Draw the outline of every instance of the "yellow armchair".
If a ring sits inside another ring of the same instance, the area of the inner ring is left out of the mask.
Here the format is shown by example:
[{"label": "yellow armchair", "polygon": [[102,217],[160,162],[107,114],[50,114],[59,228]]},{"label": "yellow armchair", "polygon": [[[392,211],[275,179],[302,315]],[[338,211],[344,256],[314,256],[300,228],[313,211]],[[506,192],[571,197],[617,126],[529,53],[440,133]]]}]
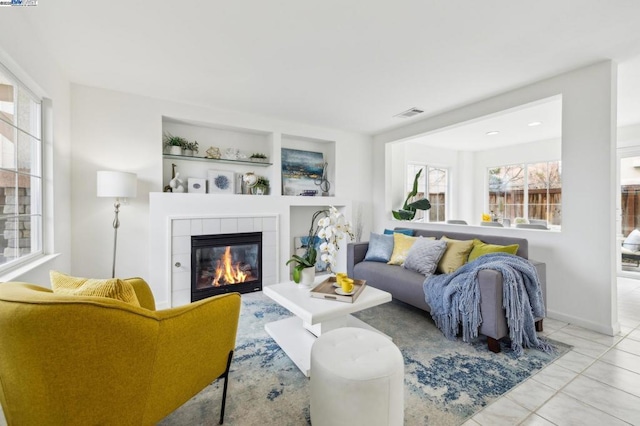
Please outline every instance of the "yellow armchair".
[{"label": "yellow armchair", "polygon": [[153,425],[180,406],[216,379],[225,378],[219,424],[223,423],[229,368],[235,344],[240,308],[240,294],[232,293],[210,298],[176,308],[156,311],[153,296],[146,282],[141,279],[130,279],[142,307],[135,307],[119,300],[88,296],[65,296],[53,293],[49,289],[26,283],[0,283],[0,402],[9,425]]}]

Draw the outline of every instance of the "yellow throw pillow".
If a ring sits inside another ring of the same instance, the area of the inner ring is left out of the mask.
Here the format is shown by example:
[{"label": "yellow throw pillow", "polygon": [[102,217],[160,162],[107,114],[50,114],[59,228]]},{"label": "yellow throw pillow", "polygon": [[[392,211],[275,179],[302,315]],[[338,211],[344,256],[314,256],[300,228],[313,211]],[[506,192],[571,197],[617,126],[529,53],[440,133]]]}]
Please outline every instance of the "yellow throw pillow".
[{"label": "yellow throw pillow", "polygon": [[134,306],[140,307],[134,288],[130,283],[117,278],[111,279],[93,279],[74,277],[53,270],[49,273],[53,292],[58,294],[76,296],[94,296],[105,297],[123,301]]},{"label": "yellow throw pillow", "polygon": [[470,253],[468,259],[468,263],[483,255],[491,253],[495,253],[500,252],[514,255],[518,252],[519,245],[515,244],[506,246],[502,245],[496,245],[485,243],[478,239],[473,239],[473,248]]},{"label": "yellow throw pillow", "polygon": [[447,242],[447,249],[438,263],[437,272],[447,274],[453,272],[465,264],[473,247],[474,240],[463,241],[450,239],[444,236],[440,239]]},{"label": "yellow throw pillow", "polygon": [[393,233],[394,241],[394,246],[392,254],[390,260],[386,263],[393,265],[402,265],[406,259],[409,250],[417,238],[405,235],[401,233]]}]

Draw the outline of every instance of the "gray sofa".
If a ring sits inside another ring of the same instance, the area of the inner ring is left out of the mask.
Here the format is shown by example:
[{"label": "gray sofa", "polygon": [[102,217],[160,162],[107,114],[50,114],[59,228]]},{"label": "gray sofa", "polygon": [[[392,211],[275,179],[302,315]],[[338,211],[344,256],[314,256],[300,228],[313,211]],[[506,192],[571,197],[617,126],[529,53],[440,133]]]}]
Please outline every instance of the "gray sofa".
[{"label": "gray sofa", "polygon": [[[424,275],[401,267],[380,262],[363,261],[368,249],[368,242],[348,243],[347,254],[347,272],[350,277],[366,280],[369,285],[391,293],[393,298],[429,312],[431,307],[426,303],[423,289]],[[502,273],[492,270],[483,270],[478,274],[481,296],[481,304],[480,308],[483,322],[480,327],[479,333],[487,337],[489,349],[494,352],[500,352],[499,339],[509,335],[503,303],[503,292]],[[438,230],[414,229],[414,236],[432,237],[441,238],[444,234],[449,238],[459,240],[470,240],[476,238],[490,244],[507,245],[516,244],[520,245],[516,254],[528,260],[528,240],[521,238],[499,236],[481,235],[470,233],[453,232]],[[530,260],[537,270],[546,307],[546,264]],[[536,322],[536,331],[542,331],[542,318]],[[399,229],[413,229],[411,228],[395,228]]]}]

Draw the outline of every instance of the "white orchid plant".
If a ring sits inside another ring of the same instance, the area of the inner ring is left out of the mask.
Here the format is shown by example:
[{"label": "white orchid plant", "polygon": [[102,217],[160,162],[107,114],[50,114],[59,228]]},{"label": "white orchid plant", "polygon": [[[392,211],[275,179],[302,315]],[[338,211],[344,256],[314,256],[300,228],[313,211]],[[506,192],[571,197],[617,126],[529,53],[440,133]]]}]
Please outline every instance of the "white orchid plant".
[{"label": "white orchid plant", "polygon": [[[333,267],[335,267],[337,253],[339,248],[339,241],[348,236],[353,240],[353,234],[350,223],[346,219],[335,207],[332,206],[328,209],[316,211],[313,215],[306,245],[306,250],[303,256],[293,255],[285,264],[294,263],[293,274],[293,279],[297,284],[300,280],[302,270],[306,268],[315,267],[318,253],[315,248],[315,239],[316,235],[322,242],[319,246],[320,255],[320,259],[327,264],[329,271],[333,271]],[[319,221],[316,227],[316,220]]]},{"label": "white orchid plant", "polygon": [[330,271],[332,272],[337,260],[336,258],[339,247],[339,241],[348,236],[351,241],[354,237],[351,225],[346,219],[343,214],[338,211],[335,207],[330,206],[326,216],[319,220],[317,235],[323,241],[319,247],[321,255],[320,259],[327,264]]}]

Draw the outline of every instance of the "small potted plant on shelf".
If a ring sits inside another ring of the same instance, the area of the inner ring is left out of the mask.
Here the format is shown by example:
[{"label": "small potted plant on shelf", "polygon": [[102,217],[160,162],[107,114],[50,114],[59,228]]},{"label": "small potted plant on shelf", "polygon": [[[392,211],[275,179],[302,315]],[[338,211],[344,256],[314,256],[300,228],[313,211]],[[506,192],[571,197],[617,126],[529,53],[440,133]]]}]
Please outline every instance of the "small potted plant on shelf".
[{"label": "small potted plant on shelf", "polygon": [[182,155],[184,147],[188,142],[186,139],[178,136],[175,136],[168,132],[163,133],[163,140],[164,144],[167,149],[167,153],[171,155]]},{"label": "small potted plant on shelf", "polygon": [[266,163],[267,161],[267,157],[265,154],[261,153],[252,153],[250,157],[250,161],[255,162]]},{"label": "small potted plant on shelf", "polygon": [[259,176],[256,181],[252,188],[253,193],[256,195],[266,195],[268,191],[269,187],[269,181],[266,177]]},{"label": "small potted plant on shelf", "polygon": [[193,156],[193,155],[198,153],[198,143],[199,142],[196,141],[192,142],[185,142],[185,144],[184,149],[185,147],[184,154],[186,156]]}]

